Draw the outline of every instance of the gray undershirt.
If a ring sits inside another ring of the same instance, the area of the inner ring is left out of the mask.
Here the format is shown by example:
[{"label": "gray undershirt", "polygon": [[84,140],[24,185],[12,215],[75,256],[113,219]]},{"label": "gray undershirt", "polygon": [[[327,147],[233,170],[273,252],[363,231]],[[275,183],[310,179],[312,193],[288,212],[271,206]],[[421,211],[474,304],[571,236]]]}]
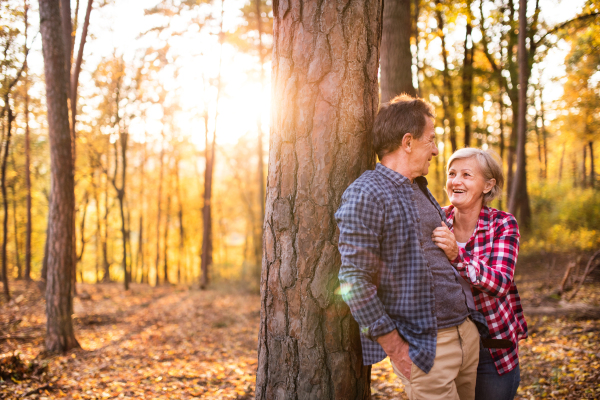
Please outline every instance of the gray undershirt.
[{"label": "gray undershirt", "polygon": [[465,295],[461,286],[456,278],[452,267],[443,250],[436,246],[431,237],[434,229],[441,226],[441,218],[436,208],[425,194],[419,187],[417,183],[413,183],[412,187],[415,193],[414,200],[417,207],[420,220],[418,224],[421,246],[433,277],[436,316],[438,329],[448,328],[461,324],[469,314],[465,301]]}]

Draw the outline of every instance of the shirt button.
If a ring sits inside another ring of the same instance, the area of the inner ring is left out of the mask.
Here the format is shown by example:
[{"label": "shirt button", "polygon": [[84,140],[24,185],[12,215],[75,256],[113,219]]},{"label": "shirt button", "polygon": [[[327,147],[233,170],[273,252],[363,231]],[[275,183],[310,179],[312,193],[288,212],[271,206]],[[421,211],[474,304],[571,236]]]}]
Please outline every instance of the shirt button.
[{"label": "shirt button", "polygon": [[420,222],[420,218],[417,218],[416,221],[419,222]]}]

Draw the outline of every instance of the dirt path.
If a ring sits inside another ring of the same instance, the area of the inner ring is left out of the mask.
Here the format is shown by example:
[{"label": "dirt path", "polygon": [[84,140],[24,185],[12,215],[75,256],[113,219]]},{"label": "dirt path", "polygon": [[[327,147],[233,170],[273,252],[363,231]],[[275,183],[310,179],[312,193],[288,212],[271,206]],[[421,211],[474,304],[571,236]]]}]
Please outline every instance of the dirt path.
[{"label": "dirt path", "polygon": [[[20,380],[0,381],[0,398],[21,398],[26,394],[28,399],[90,399],[113,398],[148,399],[253,399],[256,364],[257,330],[259,319],[259,296],[232,291],[191,291],[183,288],[165,287],[152,288],[135,284],[130,293],[124,294],[120,285],[80,285],[80,291],[90,295],[90,300],[75,299],[76,332],[82,348],[66,355],[43,360],[35,359],[42,350],[45,321],[43,302],[37,290],[19,282],[15,287],[15,302],[0,308],[0,353],[5,357],[17,353],[27,362],[34,360],[39,366],[48,363],[48,372]],[[542,398],[573,399],[600,398],[600,321],[593,319],[527,315],[531,338],[520,343],[522,381],[518,399]],[[402,386],[393,375],[390,363],[386,360],[372,367],[372,399],[406,399]],[[523,285],[526,291],[534,290]]]}]

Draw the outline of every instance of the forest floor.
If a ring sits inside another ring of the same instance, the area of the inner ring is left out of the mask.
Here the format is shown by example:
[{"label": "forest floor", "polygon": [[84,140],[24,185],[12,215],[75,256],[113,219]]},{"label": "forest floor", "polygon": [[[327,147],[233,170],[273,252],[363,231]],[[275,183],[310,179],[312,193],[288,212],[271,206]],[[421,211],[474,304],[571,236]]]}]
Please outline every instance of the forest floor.
[{"label": "forest floor", "polygon": [[[184,287],[134,285],[128,293],[118,284],[78,284],[79,296],[74,301],[76,334],[82,348],[61,356],[46,356],[42,353],[45,328],[44,302],[35,284],[16,282],[12,285],[13,301],[0,307],[0,398],[52,399],[56,398],[75,399],[127,398],[134,399],[250,399],[254,397],[257,339],[260,305],[259,296],[227,287],[205,291],[191,290]],[[561,268],[533,268],[525,274],[516,277],[525,308],[530,337],[520,343],[522,380],[517,399],[555,398],[560,399],[600,399],[600,283],[587,283],[568,305],[551,295],[562,275]],[[401,383],[395,377],[386,359],[372,368],[372,399],[406,399]]]}]

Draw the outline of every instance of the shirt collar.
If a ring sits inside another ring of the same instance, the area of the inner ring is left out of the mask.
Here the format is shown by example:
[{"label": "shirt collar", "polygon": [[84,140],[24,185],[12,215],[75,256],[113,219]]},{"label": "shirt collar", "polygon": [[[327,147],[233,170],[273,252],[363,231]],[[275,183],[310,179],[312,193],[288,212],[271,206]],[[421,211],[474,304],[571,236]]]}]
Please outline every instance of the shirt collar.
[{"label": "shirt collar", "polygon": [[[410,179],[395,171],[387,167],[380,163],[377,163],[375,170],[388,178],[399,185],[407,183],[410,184]],[[419,177],[415,178],[414,182],[418,184],[422,188],[427,188],[428,182],[424,175]]]},{"label": "shirt collar", "polygon": [[401,185],[406,183],[410,184],[410,180],[401,174],[387,167],[380,163],[377,163],[375,170],[389,179],[393,182],[400,186]]},{"label": "shirt collar", "polygon": [[[488,206],[483,206],[480,212],[477,225],[476,227],[476,231],[485,231],[489,229],[491,214],[491,210]],[[454,222],[454,211],[455,209],[453,205],[449,205],[447,209],[447,219],[451,230]]]}]

